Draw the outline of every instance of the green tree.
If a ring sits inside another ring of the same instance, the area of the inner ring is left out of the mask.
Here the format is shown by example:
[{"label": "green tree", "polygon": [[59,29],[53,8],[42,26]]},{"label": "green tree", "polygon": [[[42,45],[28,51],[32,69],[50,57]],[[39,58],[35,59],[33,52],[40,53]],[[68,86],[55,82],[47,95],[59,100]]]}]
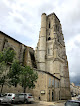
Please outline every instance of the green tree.
[{"label": "green tree", "polygon": [[16,54],[14,50],[11,48],[6,48],[8,49],[5,48],[2,53],[3,53],[3,61],[5,61],[5,63],[12,63],[14,59]]},{"label": "green tree", "polygon": [[25,94],[26,88],[34,88],[35,87],[35,83],[37,80],[38,76],[37,72],[33,72],[35,71],[28,66],[24,66],[26,67],[23,67],[21,72],[20,75],[20,85],[23,87],[23,91]]},{"label": "green tree", "polygon": [[20,80],[19,75],[20,77],[20,73],[22,69],[22,67],[19,62],[20,61],[15,60],[12,64],[10,70],[8,74],[9,80],[9,84],[15,86],[16,87]]},{"label": "green tree", "polygon": [[1,88],[1,92],[2,94],[3,87],[6,82],[7,75],[6,74],[6,65],[4,61],[0,63],[0,82]]},{"label": "green tree", "polygon": [[9,48],[6,48],[8,49],[4,49],[1,53],[0,51],[0,79],[1,93],[2,93],[3,88],[4,84],[7,84],[7,77],[8,79],[7,75],[8,71],[7,70],[7,65],[8,63],[12,63],[14,58],[15,58],[15,51],[13,49]]}]

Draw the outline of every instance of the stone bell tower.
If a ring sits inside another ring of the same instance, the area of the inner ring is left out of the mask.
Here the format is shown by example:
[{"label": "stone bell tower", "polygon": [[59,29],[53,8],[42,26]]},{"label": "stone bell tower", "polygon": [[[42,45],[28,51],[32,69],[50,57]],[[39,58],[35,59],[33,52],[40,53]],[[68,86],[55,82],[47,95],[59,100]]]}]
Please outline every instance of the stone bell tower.
[{"label": "stone bell tower", "polygon": [[64,39],[62,31],[62,27],[61,26],[60,21],[56,15],[55,14],[55,13],[50,14],[47,16],[44,12],[41,17],[41,28],[40,30],[39,39],[36,50],[35,53],[36,51],[36,60],[38,69],[45,71],[46,71],[59,78],[60,80],[60,98],[63,99],[69,99],[70,97],[70,83],[69,78],[68,63],[66,53]]},{"label": "stone bell tower", "polygon": [[36,57],[37,63],[38,70],[39,69],[45,71],[46,71],[46,58],[45,60],[46,52],[46,22],[47,24],[46,18],[47,18],[45,13],[43,13],[41,17],[41,27],[39,35],[39,41],[37,45],[37,48],[36,53],[37,51],[36,55],[37,59]]}]

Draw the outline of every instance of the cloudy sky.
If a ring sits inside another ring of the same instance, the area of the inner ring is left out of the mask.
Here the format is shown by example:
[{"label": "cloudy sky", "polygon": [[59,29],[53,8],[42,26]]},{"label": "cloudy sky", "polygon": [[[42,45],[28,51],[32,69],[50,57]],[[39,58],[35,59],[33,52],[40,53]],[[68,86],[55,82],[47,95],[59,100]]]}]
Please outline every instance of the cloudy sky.
[{"label": "cloudy sky", "polygon": [[60,20],[62,25],[62,29],[63,31],[66,48],[67,58],[68,56],[69,69],[70,77],[70,81],[75,83],[76,85],[80,85],[80,0],[0,0],[0,30],[12,37],[26,45],[30,46],[34,48],[35,48],[38,41],[39,34],[41,21],[41,14],[45,12],[47,15],[54,12],[58,17]]}]

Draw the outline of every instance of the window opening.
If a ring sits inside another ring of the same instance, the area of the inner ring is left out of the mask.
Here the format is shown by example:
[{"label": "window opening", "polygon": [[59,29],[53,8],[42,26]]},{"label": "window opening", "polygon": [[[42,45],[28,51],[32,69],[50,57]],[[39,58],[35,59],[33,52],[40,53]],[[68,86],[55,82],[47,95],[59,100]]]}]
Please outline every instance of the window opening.
[{"label": "window opening", "polygon": [[49,78],[49,88],[51,85],[51,78]]},{"label": "window opening", "polygon": [[50,27],[50,21],[49,23],[49,29]]},{"label": "window opening", "polygon": [[52,86],[54,86],[54,78],[52,81]]},{"label": "window opening", "polygon": [[51,40],[50,36],[48,39],[49,40]]}]

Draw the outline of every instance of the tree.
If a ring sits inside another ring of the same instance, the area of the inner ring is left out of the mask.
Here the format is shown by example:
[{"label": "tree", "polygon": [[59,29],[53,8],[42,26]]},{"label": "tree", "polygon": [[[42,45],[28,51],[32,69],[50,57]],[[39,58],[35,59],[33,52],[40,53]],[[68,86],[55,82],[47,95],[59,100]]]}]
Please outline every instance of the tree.
[{"label": "tree", "polygon": [[20,80],[19,75],[20,77],[20,73],[22,69],[22,67],[19,62],[20,61],[15,60],[12,64],[10,70],[8,74],[9,80],[9,84],[15,86],[16,87]]},{"label": "tree", "polygon": [[6,74],[6,65],[4,61],[0,63],[0,82],[1,88],[1,92],[2,94],[3,87],[6,82],[7,75]]},{"label": "tree", "polygon": [[3,89],[4,84],[8,83],[7,82],[7,72],[8,74],[7,69],[7,65],[8,63],[12,63],[15,56],[15,51],[13,49],[9,48],[6,49],[6,48],[1,52],[0,53],[0,80],[1,90],[1,94]]},{"label": "tree", "polygon": [[[15,60],[16,61],[13,61],[15,57],[15,53],[13,49],[9,48],[6,49],[5,49],[1,52],[0,53],[0,67],[1,65],[0,70],[0,85],[2,86],[1,91],[2,94],[2,90],[5,83],[8,83],[5,81],[8,81],[9,85],[12,85],[16,87],[18,83],[19,84],[23,87],[24,90],[23,90],[25,93],[26,88],[34,88],[35,86],[35,82],[37,81],[38,75],[37,73],[32,70],[34,69],[32,69],[28,66],[22,67],[24,66],[20,65],[19,61]],[[6,73],[7,68],[7,64],[10,64],[11,66],[9,71],[7,72]],[[9,80],[6,80],[7,79]]]},{"label": "tree", "polygon": [[4,48],[5,49],[1,52],[0,53],[0,63],[4,61],[7,65],[7,63],[12,63],[14,58],[15,58],[15,51],[11,48],[6,48],[8,49]]},{"label": "tree", "polygon": [[37,80],[38,76],[37,72],[33,72],[35,71],[28,66],[24,66],[26,67],[23,67],[21,72],[20,75],[20,85],[23,87],[23,91],[25,94],[26,88],[34,88],[35,87],[35,83]]}]

